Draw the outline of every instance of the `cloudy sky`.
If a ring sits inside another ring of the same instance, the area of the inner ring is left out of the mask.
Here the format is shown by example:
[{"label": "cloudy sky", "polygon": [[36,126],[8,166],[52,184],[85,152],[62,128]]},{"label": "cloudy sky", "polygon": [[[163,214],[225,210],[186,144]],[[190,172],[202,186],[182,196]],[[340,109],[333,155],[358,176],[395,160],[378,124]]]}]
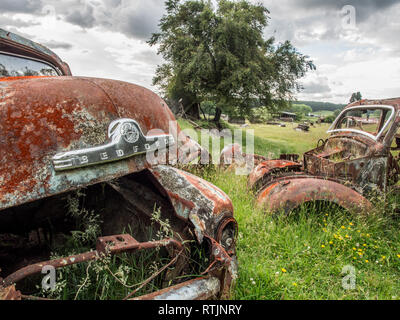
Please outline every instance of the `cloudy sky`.
[{"label": "cloudy sky", "polygon": [[[265,30],[265,37],[274,36],[278,42],[290,39],[300,52],[309,56],[316,64],[317,70],[309,73],[302,81],[304,90],[297,95],[298,99],[347,103],[352,92],[359,91],[367,98],[400,97],[400,0],[260,0],[270,11],[270,24]],[[161,57],[157,56],[156,48],[148,46],[146,42],[152,33],[157,31],[159,20],[164,13],[164,0],[0,0],[0,27],[27,37],[48,46],[69,64],[74,75],[90,76],[117,79],[136,83],[152,89],[151,82],[156,66],[162,63]]]}]

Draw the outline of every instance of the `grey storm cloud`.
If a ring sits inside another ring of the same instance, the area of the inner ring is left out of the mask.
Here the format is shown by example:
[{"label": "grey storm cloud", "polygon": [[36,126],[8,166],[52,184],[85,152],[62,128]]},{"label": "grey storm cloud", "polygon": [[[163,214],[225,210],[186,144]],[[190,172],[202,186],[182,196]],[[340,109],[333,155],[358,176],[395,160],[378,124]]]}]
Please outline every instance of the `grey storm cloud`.
[{"label": "grey storm cloud", "polygon": [[351,5],[355,6],[359,8],[363,7],[371,10],[378,9],[384,9],[393,5],[399,2],[398,0],[337,0],[333,1],[321,0],[296,0],[296,6],[300,6],[308,8],[316,7],[333,8],[340,8],[346,5]]},{"label": "grey storm cloud", "polygon": [[308,94],[315,94],[328,93],[332,91],[328,83],[328,79],[324,77],[325,78],[320,78],[316,81],[312,81],[307,83],[303,83],[303,88],[302,92]]},{"label": "grey storm cloud", "polygon": [[[108,30],[122,33],[129,37],[147,41],[153,32],[157,32],[159,20],[165,12],[164,5],[164,0],[141,0],[137,1],[125,0],[93,0],[89,1],[79,0],[0,0],[0,12],[12,12],[35,13],[41,15],[45,14],[46,7],[53,6],[58,17],[72,24],[85,28],[102,27]],[[338,14],[343,6],[348,5],[354,6],[356,10],[357,22],[362,23],[374,18],[374,15],[387,9],[400,2],[399,0],[313,0],[264,0],[263,2],[271,11],[272,21],[272,27],[278,30],[280,37],[290,40],[296,40],[296,31],[300,30],[305,39],[327,40],[339,38],[341,34],[337,27]],[[326,32],[322,35],[316,36],[312,31],[319,22],[328,26]]]},{"label": "grey storm cloud", "polygon": [[7,26],[9,30],[9,27],[26,27],[36,25],[40,24],[38,22],[34,22],[30,20],[29,21],[25,21],[20,19],[14,19],[9,17],[3,16],[0,15],[0,26],[4,27]]},{"label": "grey storm cloud", "polygon": [[304,2],[304,6],[312,7],[316,7],[330,9],[335,9],[339,10],[347,5],[353,6],[356,10],[356,16],[358,21],[361,22],[367,21],[372,15],[379,11],[388,9],[394,5],[399,3],[399,0],[340,0],[334,1],[312,0],[304,0],[298,2]]},{"label": "grey storm cloud", "polygon": [[85,28],[102,27],[108,30],[122,33],[129,37],[144,40],[149,39],[152,33],[158,31],[158,23],[164,12],[164,1],[160,0],[133,1],[125,0],[105,0],[97,1],[69,0],[61,2],[52,0],[48,0],[45,4],[54,6],[56,15],[61,18],[70,23]]},{"label": "grey storm cloud", "polygon": [[42,1],[40,0],[1,0],[0,3],[0,12],[3,13],[11,12],[14,13],[33,13],[38,12],[42,9],[43,5]]},{"label": "grey storm cloud", "polygon": [[51,49],[63,49],[68,50],[72,48],[73,46],[72,44],[65,42],[58,41],[52,40],[51,41],[43,42],[40,43],[45,46],[50,48]]},{"label": "grey storm cloud", "polygon": [[96,23],[96,19],[94,16],[94,9],[91,5],[87,5],[81,8],[73,9],[65,15],[65,20],[73,24],[78,25],[84,28],[90,28],[94,27]]},{"label": "grey storm cloud", "polygon": [[0,0],[0,13],[29,13],[37,15],[56,14],[58,18],[62,19],[70,23],[81,27],[85,29],[96,27],[103,27],[108,30],[120,32],[130,37],[145,40],[149,39],[152,33],[158,31],[158,23],[164,12],[164,0],[142,0],[138,1],[122,0],[97,0],[93,1],[75,0],[67,0],[63,1],[53,0]]},{"label": "grey storm cloud", "polygon": [[341,11],[346,4],[355,7],[357,32],[359,39],[353,41],[368,43],[378,46],[387,46],[388,49],[398,52],[400,48],[400,43],[397,36],[400,32],[400,26],[397,21],[400,14],[400,0],[339,0],[335,1],[319,0],[280,0],[279,2],[274,0],[264,0],[263,3],[271,12],[270,26],[265,29],[265,36],[275,36],[278,41],[291,40],[295,46],[311,45],[317,41],[333,41],[342,40],[348,36],[352,31],[343,29],[343,14]]},{"label": "grey storm cloud", "polygon": [[137,38],[137,39],[146,40],[150,38],[151,34],[158,31],[158,23],[164,12],[164,1],[160,0],[154,0],[138,1],[134,2],[125,0],[105,0],[103,4],[105,7],[99,7],[99,11],[103,9],[105,19],[99,19],[99,23],[105,26],[110,25],[113,30],[121,32],[130,37]]}]

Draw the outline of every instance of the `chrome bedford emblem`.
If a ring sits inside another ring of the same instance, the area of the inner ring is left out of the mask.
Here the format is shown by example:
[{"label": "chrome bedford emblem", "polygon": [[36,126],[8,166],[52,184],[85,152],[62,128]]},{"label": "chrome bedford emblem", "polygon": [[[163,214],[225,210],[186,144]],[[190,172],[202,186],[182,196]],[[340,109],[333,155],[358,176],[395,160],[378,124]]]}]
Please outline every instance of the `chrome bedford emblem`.
[{"label": "chrome bedford emblem", "polygon": [[114,121],[109,125],[108,134],[109,142],[103,145],[68,152],[58,153],[52,159],[55,170],[60,171],[83,167],[98,164],[120,160],[136,155],[163,149],[175,144],[174,139],[172,135],[167,135],[145,136],[142,131],[139,125],[135,120],[129,119],[119,119]]}]

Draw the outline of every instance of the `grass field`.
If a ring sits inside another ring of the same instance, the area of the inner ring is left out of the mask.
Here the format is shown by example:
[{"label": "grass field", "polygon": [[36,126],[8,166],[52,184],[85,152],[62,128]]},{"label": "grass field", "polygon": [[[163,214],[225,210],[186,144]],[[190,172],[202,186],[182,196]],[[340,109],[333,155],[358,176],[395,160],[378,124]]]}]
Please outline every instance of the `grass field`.
[{"label": "grass field", "polygon": [[[246,189],[247,178],[224,172],[202,173],[204,178],[215,184],[228,194],[233,202],[235,210],[235,216],[239,225],[239,233],[237,249],[239,262],[239,276],[233,298],[238,299],[400,299],[400,237],[399,232],[400,222],[390,209],[384,212],[381,205],[367,217],[352,216],[335,208],[326,208],[322,210],[315,208],[304,209],[289,217],[274,217],[254,207],[254,195]],[[263,125],[252,125],[249,129],[254,129],[256,137],[256,153],[265,154],[283,152],[296,152],[301,153],[315,146],[318,139],[326,137],[327,124],[312,128],[310,133],[296,132],[290,125],[285,128]],[[342,285],[348,272],[355,270],[355,290],[345,290]],[[187,128],[188,124],[181,120],[182,126]],[[397,201],[392,205],[397,206]]]},{"label": "grass field", "polygon": [[328,116],[333,115],[334,112],[333,111],[323,110],[321,111],[316,111],[311,113],[319,116]]},{"label": "grass field", "polygon": [[282,150],[282,153],[286,152],[291,153],[302,153],[315,147],[319,139],[323,138],[324,139],[328,137],[327,131],[330,126],[330,124],[315,125],[315,127],[311,127],[310,132],[305,132],[293,130],[297,127],[297,123],[287,123],[287,127],[283,127],[267,125],[251,125],[248,129],[254,129],[256,136],[271,142],[272,143],[277,146],[278,150]]}]

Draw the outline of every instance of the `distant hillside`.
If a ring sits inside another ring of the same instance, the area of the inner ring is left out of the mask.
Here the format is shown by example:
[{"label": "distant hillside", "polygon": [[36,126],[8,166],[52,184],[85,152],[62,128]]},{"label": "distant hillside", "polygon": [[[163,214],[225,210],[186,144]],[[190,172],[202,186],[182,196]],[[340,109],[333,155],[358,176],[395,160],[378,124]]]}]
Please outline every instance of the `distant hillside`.
[{"label": "distant hillside", "polygon": [[346,106],[343,104],[336,104],[327,102],[307,101],[296,101],[291,103],[298,104],[304,104],[309,106],[312,108],[313,112],[325,110],[331,111],[335,111],[337,109],[341,109]]}]

